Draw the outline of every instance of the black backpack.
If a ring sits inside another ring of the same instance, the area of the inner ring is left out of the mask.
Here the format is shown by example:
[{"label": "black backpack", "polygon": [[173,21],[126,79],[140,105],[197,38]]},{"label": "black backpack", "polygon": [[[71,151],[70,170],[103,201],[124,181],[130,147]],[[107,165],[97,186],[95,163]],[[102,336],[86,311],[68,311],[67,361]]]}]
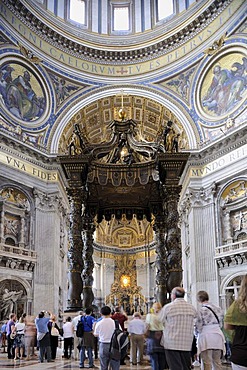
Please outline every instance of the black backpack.
[{"label": "black backpack", "polygon": [[76,335],[77,337],[82,338],[84,334],[84,322],[82,320],[82,316],[80,321],[79,319],[76,329]]},{"label": "black backpack", "polygon": [[111,341],[109,350],[111,359],[119,361],[120,360],[125,358],[127,354],[129,341],[129,337],[128,339],[129,333],[126,331],[122,331],[119,327],[119,323],[116,319],[115,322],[115,329],[112,335]]}]

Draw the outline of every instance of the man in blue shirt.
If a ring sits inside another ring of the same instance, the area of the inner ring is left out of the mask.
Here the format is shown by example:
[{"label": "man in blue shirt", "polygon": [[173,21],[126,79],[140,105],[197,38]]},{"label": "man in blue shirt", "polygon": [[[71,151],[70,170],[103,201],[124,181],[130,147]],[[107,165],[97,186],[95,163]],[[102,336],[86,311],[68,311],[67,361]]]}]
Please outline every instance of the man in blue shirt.
[{"label": "man in blue shirt", "polygon": [[[39,362],[44,362],[44,357],[46,351],[47,354],[47,362],[53,362],[55,361],[51,359],[51,351],[50,336],[49,332],[48,327],[47,325],[50,319],[51,313],[43,311],[41,311],[38,315],[38,316],[35,320],[35,322],[37,330],[37,339],[39,343]],[[50,316],[49,317],[45,317],[45,313],[46,313]]]},{"label": "man in blue shirt", "polygon": [[87,350],[87,354],[89,362],[89,368],[94,368],[93,353],[94,344],[93,325],[94,321],[95,323],[95,319],[92,315],[91,317],[92,310],[88,307],[85,311],[85,316],[80,317],[82,322],[83,322],[84,328],[84,333],[82,338],[81,339],[80,362],[79,366],[80,368],[84,368],[85,355],[85,350]]}]

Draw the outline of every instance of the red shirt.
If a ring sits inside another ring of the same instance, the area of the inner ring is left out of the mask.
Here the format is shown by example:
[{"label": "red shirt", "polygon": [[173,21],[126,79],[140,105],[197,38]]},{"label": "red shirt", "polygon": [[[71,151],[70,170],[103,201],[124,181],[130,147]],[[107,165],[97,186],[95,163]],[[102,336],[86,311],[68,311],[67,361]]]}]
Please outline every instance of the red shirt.
[{"label": "red shirt", "polygon": [[124,322],[128,320],[128,318],[123,314],[119,312],[116,312],[113,316],[112,314],[112,319],[114,320],[118,320],[119,324],[124,332]]}]

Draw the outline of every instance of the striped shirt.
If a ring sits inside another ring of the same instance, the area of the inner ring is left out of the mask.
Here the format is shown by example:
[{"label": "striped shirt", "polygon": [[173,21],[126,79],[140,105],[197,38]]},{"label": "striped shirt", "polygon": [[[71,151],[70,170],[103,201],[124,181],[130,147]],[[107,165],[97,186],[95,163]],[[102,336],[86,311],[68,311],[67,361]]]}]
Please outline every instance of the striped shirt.
[{"label": "striped shirt", "polygon": [[159,313],[159,317],[164,326],[163,344],[165,349],[184,351],[191,351],[194,331],[194,322],[197,316],[197,311],[191,304],[187,302],[182,298],[176,298],[174,301],[164,306]]}]

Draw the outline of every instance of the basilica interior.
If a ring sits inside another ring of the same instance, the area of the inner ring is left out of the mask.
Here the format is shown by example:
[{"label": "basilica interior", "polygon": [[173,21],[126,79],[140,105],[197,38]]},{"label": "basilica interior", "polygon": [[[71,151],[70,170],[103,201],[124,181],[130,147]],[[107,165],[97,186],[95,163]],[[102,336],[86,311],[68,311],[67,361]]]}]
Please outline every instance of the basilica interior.
[{"label": "basilica interior", "polygon": [[169,0],[166,10],[159,0],[1,0],[0,45],[0,279],[1,322],[5,320],[9,310],[7,292],[14,296],[12,308],[19,316],[24,312],[34,316],[42,309],[52,310],[62,323],[64,314],[92,306],[97,313],[103,305],[121,306],[129,316],[134,310],[146,314],[157,300],[163,305],[170,301],[171,290],[176,286],[184,286],[187,300],[196,306],[196,292],[202,289],[208,292],[211,300],[225,310],[237,296],[241,278],[247,271],[247,144],[246,83],[247,79],[246,18],[246,2],[242,0]]}]

